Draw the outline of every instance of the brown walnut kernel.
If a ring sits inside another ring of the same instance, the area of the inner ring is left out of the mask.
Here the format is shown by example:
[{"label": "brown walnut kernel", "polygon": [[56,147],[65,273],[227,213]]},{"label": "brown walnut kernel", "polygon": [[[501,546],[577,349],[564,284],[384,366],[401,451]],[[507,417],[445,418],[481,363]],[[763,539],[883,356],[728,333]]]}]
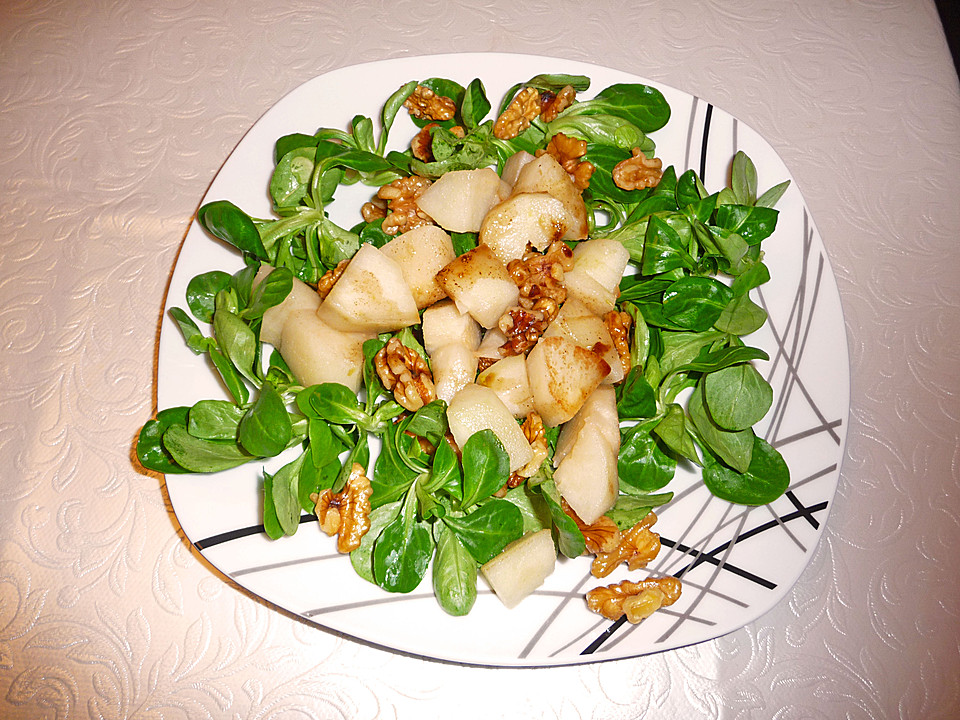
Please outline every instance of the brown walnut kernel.
[{"label": "brown walnut kernel", "polygon": [[325,272],[318,281],[317,286],[317,291],[321,300],[324,300],[330,292],[337,281],[343,273],[349,263],[350,259],[346,259],[341,261],[333,268]]},{"label": "brown walnut kernel", "polygon": [[591,573],[596,577],[601,578],[609,575],[620,565],[626,561],[629,570],[635,570],[645,567],[659,552],[661,545],[659,535],[649,529],[658,519],[652,511],[639,522],[629,529],[621,533],[620,542],[612,551],[597,553],[591,566]]},{"label": "brown walnut kernel", "polygon": [[603,552],[610,552],[619,546],[621,534],[617,524],[607,516],[603,515],[590,525],[585,524],[574,510],[561,497],[561,506],[565,513],[574,520],[584,537],[585,543],[585,553],[595,554]]},{"label": "brown walnut kernel", "polygon": [[604,323],[613,340],[616,349],[625,375],[631,370],[631,364],[628,335],[631,324],[631,318],[629,314],[622,311],[612,310],[603,316]]},{"label": "brown walnut kernel", "polygon": [[376,197],[387,203],[387,213],[381,226],[383,231],[389,235],[401,234],[420,226],[434,224],[431,218],[418,207],[417,200],[431,184],[431,180],[414,175],[396,180],[379,188]]},{"label": "brown walnut kernel", "polygon": [[595,166],[588,161],[580,160],[587,152],[587,144],[585,140],[568,136],[562,133],[556,133],[550,140],[545,148],[536,152],[538,157],[544,154],[550,154],[564,168],[571,177],[575,185],[581,192],[589,186],[590,179],[595,170]]},{"label": "brown walnut kernel", "polygon": [[533,347],[548,325],[557,317],[560,305],[566,300],[566,289],[563,284],[563,273],[573,267],[572,252],[566,244],[558,240],[551,243],[543,254],[530,250],[520,259],[511,260],[506,266],[519,291],[518,305],[508,310],[500,319],[498,327],[507,336],[507,341],[501,348],[501,355],[520,355]]},{"label": "brown walnut kernel", "polygon": [[372,487],[361,465],[354,462],[344,488],[338,493],[334,494],[331,489],[327,489],[318,494],[310,495],[315,504],[315,511],[322,530],[329,536],[338,535],[337,548],[340,553],[348,553],[358,548],[362,538],[370,528],[370,519]]},{"label": "brown walnut kernel", "polygon": [[521,427],[521,431],[533,450],[533,456],[530,461],[511,475],[507,482],[507,486],[511,488],[519,486],[525,479],[535,475],[548,455],[548,448],[543,421],[536,411],[528,413]]},{"label": "brown walnut kernel", "polygon": [[549,92],[543,92],[540,97],[541,109],[541,119],[545,122],[551,122],[556,119],[559,114],[572,105],[575,99],[576,93],[575,89],[571,86],[567,85],[556,94]]},{"label": "brown walnut kernel", "polygon": [[396,401],[407,410],[415,411],[437,398],[431,372],[425,360],[414,350],[402,344],[398,338],[394,337],[374,356],[374,366],[381,381],[387,390],[392,390]]},{"label": "brown walnut kernel", "polygon": [[539,117],[541,111],[540,98],[540,92],[535,88],[527,87],[520,90],[496,121],[494,127],[494,136],[503,140],[509,140],[515,138],[528,128],[533,120]]},{"label": "brown walnut kernel", "polygon": [[680,596],[682,587],[680,581],[672,577],[650,578],[636,582],[626,580],[619,583],[592,589],[586,593],[586,601],[589,609],[611,620],[617,620],[625,615],[628,622],[635,624],[648,617],[659,609],[673,604]]},{"label": "brown walnut kernel", "polygon": [[404,103],[404,107],[415,117],[419,119],[428,119],[438,121],[444,121],[453,118],[457,107],[455,102],[450,98],[437,94],[427,86],[418,85]]},{"label": "brown walnut kernel", "polygon": [[615,166],[612,172],[612,176],[615,184],[622,189],[629,190],[646,188],[658,185],[662,176],[662,161],[658,158],[647,158],[639,148],[632,148],[632,157],[622,161]]}]

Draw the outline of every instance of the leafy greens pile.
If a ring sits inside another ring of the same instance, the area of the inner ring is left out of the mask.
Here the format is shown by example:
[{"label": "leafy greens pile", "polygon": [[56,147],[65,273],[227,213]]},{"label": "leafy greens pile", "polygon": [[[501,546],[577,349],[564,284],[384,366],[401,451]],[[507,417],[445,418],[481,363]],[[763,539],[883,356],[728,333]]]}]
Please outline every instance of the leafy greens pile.
[{"label": "leafy greens pile", "polygon": [[[208,271],[189,281],[185,310],[170,311],[192,352],[209,356],[231,398],[162,410],[140,432],[136,454],[144,466],[163,473],[209,473],[291,452],[292,458],[273,474],[263,471],[263,529],[272,539],[293,534],[314,509],[310,496],[326,488],[341,490],[354,462],[372,470],[372,527],[350,559],[359,575],[390,591],[407,592],[418,586],[432,561],[434,589],[442,608],[453,614],[466,614],[475,600],[478,567],[526,532],[552,526],[562,554],[577,558],[584,550],[584,536],[561,506],[549,458],[528,482],[495,498],[509,476],[508,455],[490,430],[478,432],[463,446],[461,459],[446,441],[446,404],[439,399],[411,415],[391,398],[373,369],[373,357],[392,335],[386,334],[365,342],[362,394],[334,384],[301,387],[279,354],[258,339],[263,312],[286,298],[294,277],[311,284],[367,242],[379,247],[390,241],[379,220],[343,229],[326,212],[340,186],[361,182],[374,188],[411,174],[434,178],[452,170],[498,167],[517,151],[537,152],[558,132],[588,141],[586,159],[597,167],[584,194],[593,236],[617,239],[630,251],[631,262],[621,284],[618,307],[631,315],[630,371],[617,389],[622,441],[619,459],[620,499],[608,516],[624,529],[673,496],[666,489],[680,462],[699,466],[709,491],[733,503],[764,504],[784,493],[790,474],[780,454],[752,430],[772,404],[772,389],[750,362],[768,356],[740,339],[763,326],[767,314],[749,298],[749,291],[770,280],[760,247],[777,225],[776,203],[788,186],[785,182],[758,196],[756,169],[742,152],[733,159],[730,187],[711,194],[692,170],[678,176],[671,165],[655,188],[625,191],[612,182],[612,169],[636,148],[653,157],[655,146],[648,134],[666,125],[671,109],[658,89],[638,84],[617,84],[570,106],[551,122],[537,121],[512,141],[494,137],[490,103],[479,78],[466,86],[434,77],[419,83],[456,102],[456,116],[432,129],[432,162],[387,147],[389,132],[417,81],[406,83],[385,101],[379,119],[379,137],[373,119],[357,114],[347,131],[329,128],[281,137],[275,144],[275,169],[268,185],[276,216],[256,219],[226,200],[200,207],[197,220],[208,233],[238,248],[246,265],[238,272]],[[588,77],[543,74],[511,88],[503,97],[500,113],[523,86],[555,93],[568,84],[581,93],[589,87]],[[424,356],[418,325],[398,332],[401,341]],[[457,254],[476,246],[476,233],[453,233]],[[277,269],[254,288],[254,277],[262,262]],[[557,432],[548,428],[551,456]]]}]

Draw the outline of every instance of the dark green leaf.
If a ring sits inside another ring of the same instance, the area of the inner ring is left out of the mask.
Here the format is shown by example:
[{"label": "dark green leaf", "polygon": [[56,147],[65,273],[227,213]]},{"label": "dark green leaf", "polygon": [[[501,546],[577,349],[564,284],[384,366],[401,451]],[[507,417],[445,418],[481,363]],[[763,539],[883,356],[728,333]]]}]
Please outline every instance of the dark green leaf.
[{"label": "dark green leaf", "polygon": [[650,421],[621,429],[621,442],[618,460],[618,471],[622,492],[627,492],[627,487],[646,492],[653,492],[666,486],[674,477],[677,463],[675,456],[665,451],[657,437],[651,432],[657,421]]},{"label": "dark green leaf", "polygon": [[708,489],[719,498],[735,503],[756,506],[772,502],[782,495],[789,486],[790,478],[789,470],[780,453],[760,437],[755,437],[750,465],[745,473],[740,473],[725,466],[710,458],[704,467],[703,478]]},{"label": "dark green leaf", "polygon": [[545,499],[556,530],[558,546],[562,554],[570,558],[575,558],[581,556],[585,549],[585,541],[582,533],[574,520],[562,508],[560,495],[552,478],[543,482],[538,486],[542,496]]},{"label": "dark green leaf", "polygon": [[196,276],[189,281],[186,291],[186,301],[191,313],[199,319],[205,322],[212,322],[215,306],[215,300],[217,293],[229,287],[231,282],[231,277],[228,273],[220,271],[211,271]]},{"label": "dark green leaf", "polygon": [[146,468],[165,474],[185,473],[190,471],[177,464],[163,445],[162,436],[168,428],[175,424],[185,426],[188,420],[190,407],[176,407],[163,410],[158,413],[156,418],[145,423],[139,434],[136,446],[136,452],[139,462]]},{"label": "dark green leaf", "polygon": [[212,235],[233,245],[245,253],[249,253],[262,260],[269,260],[259,233],[252,219],[235,205],[228,201],[215,201],[204,205],[199,209],[197,217],[198,221],[204,229]]},{"label": "dark green leaf", "polygon": [[710,416],[703,400],[703,388],[700,384],[691,395],[688,405],[689,412],[700,439],[712,453],[720,457],[726,464],[740,472],[745,472],[750,465],[754,442],[754,432],[750,429],[733,432],[719,427]]},{"label": "dark green leaf", "polygon": [[434,593],[441,607],[449,614],[455,616],[463,616],[469,613],[475,603],[477,592],[477,580],[478,570],[477,563],[450,528],[444,526],[441,530],[437,543],[432,572],[432,580]]},{"label": "dark green leaf", "polygon": [[484,429],[470,436],[462,448],[463,482],[463,494],[462,507],[467,508],[490,495],[504,485],[510,475],[509,458],[501,443],[492,430]]},{"label": "dark green leaf", "polygon": [[478,563],[483,564],[499,554],[508,543],[519,538],[523,532],[523,517],[519,509],[514,504],[502,499],[492,499],[479,506],[476,510],[462,517],[445,516],[443,520],[456,534],[460,541]]},{"label": "dark green leaf", "polygon": [[721,428],[733,431],[745,430],[752,427],[764,417],[772,404],[773,396],[773,389],[751,363],[741,363],[704,375],[704,398],[711,417]]},{"label": "dark green leaf", "polygon": [[190,410],[187,428],[191,435],[199,438],[211,440],[229,440],[234,442],[237,438],[238,426],[244,414],[244,410],[232,402],[220,400],[200,400]]},{"label": "dark green leaf", "polygon": [[285,450],[292,438],[292,426],[291,419],[283,400],[274,387],[268,383],[264,383],[255,402],[246,412],[239,424],[239,442],[249,453],[262,457],[272,457]]},{"label": "dark green leaf", "polygon": [[384,528],[374,546],[373,555],[374,574],[377,585],[391,592],[407,593],[417,588],[424,577],[432,556],[434,546],[428,523],[416,520],[413,506],[416,502],[415,493],[409,493],[399,516]]},{"label": "dark green leaf", "polygon": [[242,450],[236,443],[205,440],[191,436],[184,425],[174,423],[163,433],[162,440],[164,448],[178,465],[192,472],[205,473],[222,471],[249,462],[253,457]]},{"label": "dark green leaf", "polygon": [[295,534],[299,526],[301,511],[299,491],[299,479],[301,466],[304,460],[304,455],[300,454],[297,458],[283,466],[272,478],[272,484],[271,493],[274,507],[279,524],[286,536]]}]

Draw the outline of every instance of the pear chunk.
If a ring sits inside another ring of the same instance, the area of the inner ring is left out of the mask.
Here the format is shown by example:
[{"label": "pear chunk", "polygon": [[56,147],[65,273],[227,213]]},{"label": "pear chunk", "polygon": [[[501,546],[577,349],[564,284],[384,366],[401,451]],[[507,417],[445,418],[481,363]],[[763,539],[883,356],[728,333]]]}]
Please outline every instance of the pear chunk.
[{"label": "pear chunk", "polygon": [[363,244],[351,260],[317,311],[318,316],[331,327],[347,332],[368,332],[372,334],[397,330],[419,323],[419,315],[416,301],[404,277],[400,265],[371,244]]},{"label": "pear chunk", "polygon": [[472,351],[476,350],[480,342],[480,331],[479,324],[468,314],[462,313],[450,299],[444,299],[423,310],[422,328],[424,347],[428,355],[432,355],[438,348],[451,343],[464,345]]},{"label": "pear chunk", "polygon": [[451,232],[478,232],[484,217],[491,208],[500,201],[503,188],[500,178],[492,168],[482,168],[474,170],[458,170],[445,173],[426,189],[417,200],[417,206],[443,228]]},{"label": "pear chunk", "polygon": [[564,336],[542,337],[527,356],[526,367],[535,407],[546,425],[556,426],[569,420],[580,410],[586,400],[610,372],[610,366],[597,354],[579,346]]},{"label": "pear chunk", "polygon": [[524,165],[519,171],[516,181],[513,185],[512,194],[546,192],[564,204],[571,222],[562,239],[581,240],[587,237],[589,228],[585,204],[581,194],[564,168],[550,155],[546,153]]},{"label": "pear chunk", "polygon": [[537,251],[542,251],[552,242],[565,236],[572,222],[562,202],[545,192],[515,194],[490,210],[484,219],[479,231],[479,242],[490,247],[499,260],[505,264],[512,260],[522,258],[529,242]]},{"label": "pear chunk", "polygon": [[446,265],[437,275],[437,281],[461,311],[468,313],[485,328],[493,328],[506,310],[518,302],[519,291],[505,266],[487,245],[479,245]]},{"label": "pear chunk", "polygon": [[[285,323],[290,314],[297,310],[311,310],[315,312],[320,304],[320,297],[315,290],[294,276],[291,291],[281,303],[266,310],[262,318],[260,333],[260,339],[280,350],[281,334]],[[254,289],[275,269],[271,266],[262,264],[253,281]]]},{"label": "pear chunk", "polygon": [[619,480],[617,466],[620,444],[620,432],[615,389],[610,385],[601,385],[592,393],[576,416],[564,425],[558,437],[553,462],[555,467],[554,478],[559,492],[584,523],[591,524],[613,507],[619,494]]},{"label": "pear chunk", "polygon": [[602,318],[589,312],[580,312],[581,308],[586,310],[585,306],[574,298],[566,301],[555,318],[543,333],[543,337],[564,336],[571,340],[577,345],[595,352],[603,358],[611,368],[610,372],[604,379],[603,383],[617,383],[624,378],[623,365],[607,325]]},{"label": "pear chunk", "polygon": [[437,272],[456,257],[450,236],[440,227],[433,225],[422,225],[398,236],[380,248],[383,254],[397,263],[412,293],[418,309],[423,309],[444,298],[446,294],[436,281]]},{"label": "pear chunk", "polygon": [[521,355],[513,355],[501,359],[480,373],[476,379],[477,384],[488,387],[494,391],[515,418],[522,418],[535,409],[532,394],[527,376],[526,363],[525,357]]},{"label": "pear chunk", "polygon": [[538,588],[555,569],[557,556],[550,528],[529,533],[507,545],[500,554],[481,566],[481,572],[497,596],[508,609],[514,607]]},{"label": "pear chunk", "polygon": [[599,433],[615,451],[619,454],[620,438],[619,418],[616,405],[616,392],[611,385],[602,384],[590,395],[578,413],[564,425],[559,434],[553,458],[554,467],[558,466],[572,448],[584,427],[589,426],[592,432]]},{"label": "pear chunk", "polygon": [[491,429],[502,444],[510,459],[510,471],[513,472],[527,464],[533,457],[533,451],[515,418],[492,389],[471,383],[459,390],[450,402],[447,412],[450,430],[458,446],[462,448],[471,435],[483,429]]},{"label": "pear chunk", "polygon": [[365,341],[373,337],[372,333],[344,332],[331,327],[322,321],[314,310],[307,309],[292,311],[284,324],[280,341],[281,355],[299,382],[305,386],[329,382],[338,383],[346,386],[356,393],[360,387],[362,379],[363,355],[362,346]]}]

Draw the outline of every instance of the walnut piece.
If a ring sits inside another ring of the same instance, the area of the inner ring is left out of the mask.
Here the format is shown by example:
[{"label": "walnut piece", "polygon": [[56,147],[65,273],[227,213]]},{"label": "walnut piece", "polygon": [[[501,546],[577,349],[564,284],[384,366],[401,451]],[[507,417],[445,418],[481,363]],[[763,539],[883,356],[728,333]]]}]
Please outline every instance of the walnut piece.
[{"label": "walnut piece", "polygon": [[321,300],[324,300],[330,292],[337,281],[343,273],[349,262],[349,258],[341,261],[333,268],[324,273],[319,280],[317,284],[317,291]]},{"label": "walnut piece", "polygon": [[622,161],[615,166],[612,172],[612,176],[615,184],[622,189],[627,190],[639,189],[656,186],[662,177],[662,161],[658,158],[647,158],[639,148],[632,148],[632,157]]},{"label": "walnut piece", "polygon": [[537,156],[548,154],[554,157],[573,179],[575,185],[581,192],[589,186],[590,179],[595,170],[595,166],[588,161],[580,160],[587,152],[587,144],[585,140],[568,136],[562,133],[556,133],[550,140],[545,148],[536,152]]},{"label": "walnut piece", "polygon": [[382,225],[382,230],[389,235],[395,235],[403,233],[420,226],[433,224],[432,219],[418,207],[417,200],[432,183],[429,179],[417,176],[401,178],[379,188],[377,198],[387,203],[387,212]]},{"label": "walnut piece", "polygon": [[521,427],[524,436],[533,450],[533,456],[529,462],[511,474],[506,485],[511,488],[519,486],[525,479],[535,475],[548,455],[548,446],[542,419],[536,411],[528,413]]},{"label": "walnut piece", "polygon": [[330,488],[310,497],[315,503],[315,511],[322,530],[329,536],[338,535],[337,548],[340,553],[348,553],[358,548],[362,538],[370,528],[370,519],[372,487],[362,465],[354,463],[345,485],[341,492],[334,494]]},{"label": "walnut piece", "polygon": [[374,366],[381,381],[387,390],[392,390],[396,401],[407,410],[415,411],[437,398],[431,372],[425,360],[414,350],[402,344],[398,338],[394,337],[374,356]]},{"label": "walnut piece", "polygon": [[631,370],[631,364],[628,335],[631,323],[631,319],[629,314],[622,311],[612,310],[603,316],[604,323],[612,338],[623,368],[624,376]]},{"label": "walnut piece", "polygon": [[532,121],[541,115],[540,93],[536,88],[526,87],[519,91],[495,122],[494,129],[494,136],[503,140],[513,139],[529,128]]},{"label": "walnut piece", "polygon": [[567,85],[556,94],[549,92],[543,92],[540,97],[541,109],[541,119],[545,122],[553,122],[561,112],[571,106],[575,100],[576,92],[572,86]]},{"label": "walnut piece", "polygon": [[533,347],[548,325],[556,318],[560,306],[566,298],[566,289],[563,284],[563,273],[573,267],[572,252],[566,244],[559,240],[552,243],[543,254],[531,250],[521,259],[510,260],[507,270],[518,287],[519,293],[518,306],[509,309],[500,319],[498,327],[507,336],[507,341],[500,349],[502,355],[520,355]]},{"label": "walnut piece", "polygon": [[629,529],[621,533],[619,544],[611,551],[597,553],[591,567],[591,573],[596,577],[600,578],[608,576],[621,564],[625,562],[630,570],[636,570],[646,566],[659,552],[661,546],[660,537],[657,533],[652,532],[650,528],[657,520],[655,513],[651,512],[639,522]]},{"label": "walnut piece", "polygon": [[456,111],[456,104],[452,99],[438,94],[426,86],[418,85],[404,103],[404,107],[415,117],[419,119],[428,119],[438,121],[444,121],[453,118]]},{"label": "walnut piece", "polygon": [[586,601],[589,609],[611,620],[616,620],[625,615],[628,622],[635,624],[649,616],[659,609],[673,604],[680,596],[682,588],[680,581],[672,577],[650,578],[636,582],[626,580],[621,583],[595,588],[586,593]]},{"label": "walnut piece", "polygon": [[361,214],[365,222],[370,223],[378,219],[386,217],[387,211],[387,201],[375,196],[372,200],[363,204],[361,208]]},{"label": "walnut piece", "polygon": [[585,543],[585,553],[595,554],[603,552],[611,552],[620,545],[621,532],[615,522],[605,515],[603,515],[590,525],[585,524],[573,509],[561,497],[561,506],[564,512],[574,520],[584,537]]}]

